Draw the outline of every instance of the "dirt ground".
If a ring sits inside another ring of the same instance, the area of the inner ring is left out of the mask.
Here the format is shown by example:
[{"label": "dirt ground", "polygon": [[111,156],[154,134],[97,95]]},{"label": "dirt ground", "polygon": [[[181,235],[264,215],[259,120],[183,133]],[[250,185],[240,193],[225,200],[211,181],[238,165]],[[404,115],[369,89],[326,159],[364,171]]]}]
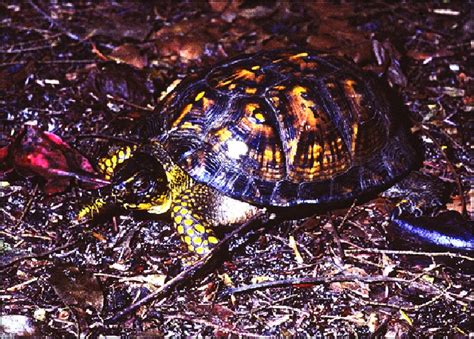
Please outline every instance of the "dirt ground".
[{"label": "dirt ground", "polygon": [[326,4],[321,2],[261,1],[114,2],[49,4],[45,1],[31,0],[0,3],[0,333],[22,335],[228,335],[263,336],[278,335],[331,336],[348,335],[367,336],[438,335],[467,336],[474,331],[472,316],[472,254],[448,252],[405,243],[391,230],[389,216],[397,201],[381,196],[340,209],[316,212],[311,218],[278,222],[265,217],[253,220],[244,229],[228,233],[222,246],[209,261],[189,266],[181,264],[188,253],[174,232],[168,216],[152,217],[143,213],[114,211],[91,222],[77,222],[75,216],[102,183],[92,168],[111,147],[140,139],[136,129],[143,117],[153,114],[161,95],[172,82],[238,54],[290,47],[320,50],[353,60],[362,68],[389,83],[409,112],[414,136],[423,143],[424,158],[422,172],[442,179],[452,191],[445,208],[472,217],[472,118],[472,65],[467,61],[472,47],[472,6],[468,2],[403,4],[390,3]]}]

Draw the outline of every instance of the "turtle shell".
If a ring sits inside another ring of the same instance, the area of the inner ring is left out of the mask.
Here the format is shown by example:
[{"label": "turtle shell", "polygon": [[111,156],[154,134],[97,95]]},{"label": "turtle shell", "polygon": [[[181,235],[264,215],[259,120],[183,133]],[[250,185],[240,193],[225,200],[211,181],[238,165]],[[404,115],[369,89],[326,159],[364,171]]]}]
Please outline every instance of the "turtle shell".
[{"label": "turtle shell", "polygon": [[174,161],[198,182],[204,183],[233,198],[265,206],[287,206],[345,201],[381,188],[394,181],[412,168],[415,162],[415,152],[408,140],[407,132],[397,121],[398,112],[392,110],[377,81],[365,74],[353,64],[340,58],[309,51],[280,50],[240,56],[216,65],[206,72],[185,79],[166,97],[148,123],[148,127],[153,126],[151,137],[159,141]]}]

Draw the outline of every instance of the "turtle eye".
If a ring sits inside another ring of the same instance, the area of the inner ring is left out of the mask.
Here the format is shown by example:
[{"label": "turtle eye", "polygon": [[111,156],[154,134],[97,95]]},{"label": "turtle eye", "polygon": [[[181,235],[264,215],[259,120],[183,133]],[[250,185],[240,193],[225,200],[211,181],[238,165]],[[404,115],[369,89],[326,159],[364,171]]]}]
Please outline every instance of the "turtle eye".
[{"label": "turtle eye", "polygon": [[131,189],[132,193],[139,194],[143,194],[150,190],[154,185],[152,184],[153,182],[153,178],[145,173],[139,172],[134,177],[131,184]]}]

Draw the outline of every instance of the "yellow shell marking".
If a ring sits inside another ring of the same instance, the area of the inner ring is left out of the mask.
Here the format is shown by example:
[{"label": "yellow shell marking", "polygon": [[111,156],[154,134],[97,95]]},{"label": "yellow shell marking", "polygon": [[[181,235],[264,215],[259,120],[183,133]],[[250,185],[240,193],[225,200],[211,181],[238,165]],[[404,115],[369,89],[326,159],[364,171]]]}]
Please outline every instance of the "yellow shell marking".
[{"label": "yellow shell marking", "polygon": [[222,87],[226,86],[230,84],[236,80],[243,79],[248,80],[255,81],[255,73],[246,69],[240,69],[227,78],[224,78],[226,79],[220,81],[217,85],[217,87]]},{"label": "yellow shell marking", "polygon": [[205,91],[202,91],[196,95],[195,100],[196,102],[200,100],[204,97],[205,93]]},{"label": "yellow shell marking", "polygon": [[257,91],[257,89],[252,87],[253,88],[246,88],[245,91],[247,94],[255,94]]},{"label": "yellow shell marking", "polygon": [[265,122],[265,118],[263,114],[261,113],[256,113],[254,117],[256,118],[256,120],[262,123]]},{"label": "yellow shell marking", "polygon": [[[259,133],[263,134],[267,139],[274,134],[274,132],[271,126],[267,124],[264,124],[265,118],[263,114],[259,112],[254,112],[260,109],[260,105],[257,103],[247,103],[244,109],[246,116],[242,119],[242,123],[246,125],[248,129],[251,133]],[[257,124],[255,120],[259,121]]]},{"label": "yellow shell marking", "polygon": [[220,142],[224,142],[228,140],[228,139],[232,137],[232,135],[231,131],[226,128],[223,128],[215,132],[215,134],[218,138]]},{"label": "yellow shell marking", "polygon": [[354,155],[356,146],[358,131],[358,125],[355,121],[352,125],[352,132],[351,149],[351,150]]},{"label": "yellow shell marking", "polygon": [[235,76],[235,79],[240,79],[242,78],[248,80],[254,80],[255,78],[255,73],[246,69],[242,69],[238,71],[237,71],[234,76]]},{"label": "yellow shell marking", "polygon": [[259,70],[260,68],[261,67],[257,65],[250,68],[253,70]]},{"label": "yellow shell marking", "polygon": [[289,176],[294,180],[298,180],[302,178],[306,180],[314,180],[315,176],[319,178],[329,177],[335,173],[342,171],[349,165],[343,155],[342,148],[342,143],[338,146],[336,139],[325,144],[320,144],[316,142],[312,145],[301,145],[300,140],[303,133],[319,133],[318,130],[324,133],[329,133],[331,123],[327,119],[324,112],[316,111],[317,107],[314,102],[304,97],[304,94],[308,93],[308,89],[299,85],[295,85],[287,94],[289,105],[288,109],[291,115],[295,117],[293,126],[296,131],[295,137],[287,142],[288,158],[292,169]]},{"label": "yellow shell marking", "polygon": [[255,110],[260,108],[260,105],[256,103],[250,103],[246,104],[245,108],[246,112],[250,113],[252,114]]},{"label": "yellow shell marking", "polygon": [[354,86],[356,83],[357,82],[351,79],[349,79],[344,81],[344,87],[346,94],[350,97],[354,99],[354,101],[357,106],[360,106],[362,95],[356,92],[355,88],[354,90]]},{"label": "yellow shell marking", "polygon": [[268,161],[272,160],[274,155],[274,152],[269,148],[265,148],[264,153],[264,159],[266,159]]},{"label": "yellow shell marking", "polygon": [[191,129],[199,132],[200,130],[201,132],[201,127],[198,125],[192,123],[188,121],[185,121],[181,126],[181,128],[186,129]]},{"label": "yellow shell marking", "polygon": [[182,120],[189,112],[192,109],[193,105],[193,104],[189,103],[191,104],[186,105],[178,117],[173,123],[172,126],[173,128],[179,125],[179,124]]},{"label": "yellow shell marking", "polygon": [[308,55],[308,53],[306,52],[301,52],[303,53],[296,54],[289,57],[290,60],[294,60],[302,57],[307,57]]}]

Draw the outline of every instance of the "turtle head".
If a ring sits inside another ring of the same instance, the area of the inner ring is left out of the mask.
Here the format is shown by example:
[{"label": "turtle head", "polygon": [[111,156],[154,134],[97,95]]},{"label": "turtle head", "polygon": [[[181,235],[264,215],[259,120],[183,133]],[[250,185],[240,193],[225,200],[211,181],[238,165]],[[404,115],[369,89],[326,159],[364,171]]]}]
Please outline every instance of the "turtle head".
[{"label": "turtle head", "polygon": [[137,152],[134,156],[127,160],[120,166],[118,166],[112,182],[111,193],[116,202],[126,209],[146,210],[150,212],[159,214],[164,213],[170,208],[171,202],[171,194],[168,183],[167,176],[162,164],[153,155],[143,152]]},{"label": "turtle head", "polygon": [[125,209],[140,210],[145,210],[151,213],[159,214],[167,212],[171,206],[172,196],[169,186],[166,172],[163,166],[157,158],[148,152],[138,150],[132,156],[116,166],[113,171],[112,183],[99,191],[100,198],[96,199],[93,203],[82,208],[78,214],[78,220],[87,217],[92,217],[103,210],[115,207],[121,207]]}]

